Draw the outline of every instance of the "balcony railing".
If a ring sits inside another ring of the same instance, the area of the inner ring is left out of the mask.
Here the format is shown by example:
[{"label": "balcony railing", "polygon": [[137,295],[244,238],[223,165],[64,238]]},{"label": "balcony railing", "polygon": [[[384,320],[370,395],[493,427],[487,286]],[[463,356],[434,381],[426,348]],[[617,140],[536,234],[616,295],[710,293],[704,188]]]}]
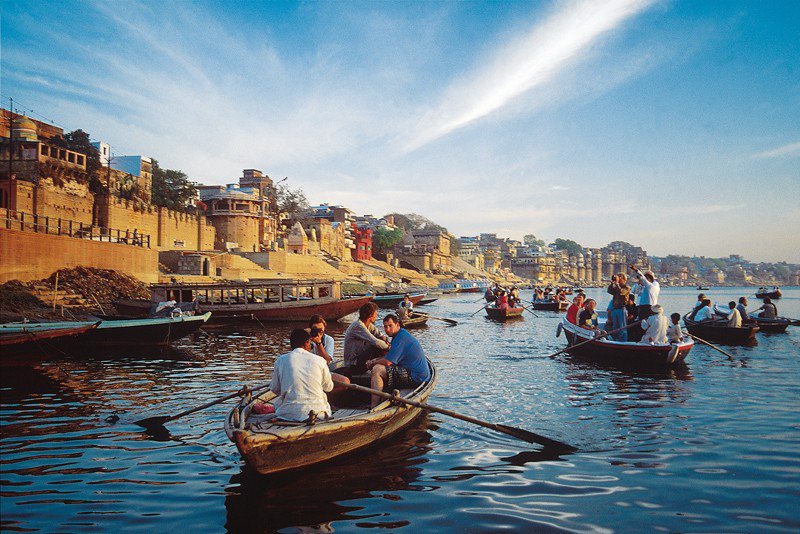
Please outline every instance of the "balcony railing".
[{"label": "balcony railing", "polygon": [[146,248],[150,248],[150,235],[139,233],[138,230],[120,229],[95,226],[67,219],[38,215],[6,209],[0,209],[0,217],[5,228],[40,233],[105,242],[124,244]]}]

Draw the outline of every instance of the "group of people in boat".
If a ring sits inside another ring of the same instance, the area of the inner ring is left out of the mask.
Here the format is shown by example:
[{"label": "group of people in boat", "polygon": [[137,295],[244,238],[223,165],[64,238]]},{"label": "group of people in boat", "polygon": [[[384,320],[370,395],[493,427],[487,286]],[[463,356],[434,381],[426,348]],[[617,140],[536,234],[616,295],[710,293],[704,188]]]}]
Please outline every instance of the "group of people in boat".
[{"label": "group of people in boat", "polygon": [[[747,311],[748,302],[747,297],[743,296],[738,299],[738,303],[733,301],[728,302],[728,310],[726,314],[727,326],[738,328],[742,326],[742,323],[750,320],[751,316],[755,316],[756,312],[761,312],[756,317],[768,319],[774,319],[778,317],[778,313],[777,308],[770,297],[764,297],[762,306],[749,312]],[[699,293],[694,309],[688,315],[688,319],[698,322],[708,322],[717,320],[712,302],[704,293]],[[722,311],[718,307],[716,313]]]},{"label": "group of people in boat", "polygon": [[550,287],[542,288],[537,286],[534,290],[533,302],[540,302],[544,303],[553,302],[564,302],[568,301],[566,289],[558,287],[554,290]]},{"label": "group of people in boat", "polygon": [[[602,331],[599,326],[596,299],[586,298],[582,291],[577,293],[567,311],[567,320],[585,329],[597,331],[602,334],[608,333],[612,340],[622,342],[636,342],[648,344],[658,344],[677,343],[683,341],[684,336],[680,326],[680,314],[674,312],[668,320],[664,315],[664,310],[658,302],[660,286],[652,271],[642,272],[631,264],[632,274],[630,278],[632,285],[628,285],[629,279],[625,272],[612,275],[607,291],[611,298],[607,307],[607,320]],[[637,321],[642,321],[636,326],[627,326]]]},{"label": "group of people in boat", "polygon": [[[344,366],[335,374],[328,369],[334,353],[335,343],[333,337],[325,333],[326,322],[322,316],[314,315],[309,321],[308,328],[294,329],[290,335],[291,351],[278,357],[275,363],[270,388],[277,396],[273,402],[276,418],[288,421],[307,421],[310,417],[331,418],[333,411],[332,407],[348,388],[352,377],[368,375],[372,389],[383,391],[416,387],[430,379],[430,371],[425,354],[418,340],[404,328],[402,320],[393,312],[383,317],[383,333],[374,325],[378,319],[378,305],[368,301],[358,310],[359,318],[349,326],[344,335]],[[373,394],[371,401],[372,408],[381,402],[381,398]]]},{"label": "group of people in boat", "polygon": [[502,309],[509,308],[515,308],[519,306],[520,296],[518,287],[514,286],[507,288],[500,286],[497,282],[493,286],[487,287],[484,296],[487,303],[492,303],[494,307]]}]

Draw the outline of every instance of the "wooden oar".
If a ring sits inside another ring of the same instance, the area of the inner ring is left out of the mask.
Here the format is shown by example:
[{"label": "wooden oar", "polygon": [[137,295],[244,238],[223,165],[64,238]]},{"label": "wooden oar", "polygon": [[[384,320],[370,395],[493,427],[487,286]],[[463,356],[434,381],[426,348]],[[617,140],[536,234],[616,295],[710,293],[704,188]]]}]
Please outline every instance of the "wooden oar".
[{"label": "wooden oar", "polygon": [[601,339],[610,335],[640,324],[643,320],[641,320],[631,323],[625,326],[605,333],[598,336],[573,345],[571,345],[559,351],[548,356],[549,358],[553,358],[558,355],[568,351],[572,349],[589,343],[593,341]]},{"label": "wooden oar", "polygon": [[531,313],[536,317],[538,318],[541,316],[539,316],[530,308],[523,306],[522,306],[523,308]]},{"label": "wooden oar", "polygon": [[697,340],[727,356],[728,358],[733,359],[733,356],[729,353],[721,349],[717,346],[693,334],[688,333],[686,334]]},{"label": "wooden oar", "polygon": [[434,316],[427,314],[415,312],[418,315],[424,316],[429,318],[430,319],[434,319],[442,321],[449,324],[449,325],[454,326],[458,325],[458,322],[455,320],[447,318],[443,318]]},{"label": "wooden oar", "polygon": [[251,388],[246,387],[232,394],[227,395],[201,405],[171,416],[155,416],[136,421],[134,423],[149,430],[157,430],[168,422],[215,405],[235,397],[248,393],[253,393],[269,387],[269,384],[264,384]]},{"label": "wooden oar", "polygon": [[546,447],[558,448],[564,452],[575,452],[577,448],[565,443],[522,429],[505,425],[487,422],[449,410],[397,396],[381,391],[350,383],[345,383],[334,380],[335,384],[357,391],[378,396],[382,398],[413,406],[429,411],[439,413],[503,433],[517,438],[527,442],[540,444]]},{"label": "wooden oar", "polygon": [[472,314],[468,317],[472,317],[478,313],[485,310],[485,306],[483,307]]}]

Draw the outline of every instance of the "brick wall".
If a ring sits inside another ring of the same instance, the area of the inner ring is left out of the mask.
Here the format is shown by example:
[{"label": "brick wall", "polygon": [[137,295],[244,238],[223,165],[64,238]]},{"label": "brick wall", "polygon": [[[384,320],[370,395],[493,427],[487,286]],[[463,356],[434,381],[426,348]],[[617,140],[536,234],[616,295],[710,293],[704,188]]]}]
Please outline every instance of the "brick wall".
[{"label": "brick wall", "polygon": [[103,242],[0,228],[0,283],[15,279],[25,281],[38,280],[49,276],[58,269],[85,266],[115,270],[129,274],[147,283],[158,282],[158,254],[156,250],[121,244]]}]

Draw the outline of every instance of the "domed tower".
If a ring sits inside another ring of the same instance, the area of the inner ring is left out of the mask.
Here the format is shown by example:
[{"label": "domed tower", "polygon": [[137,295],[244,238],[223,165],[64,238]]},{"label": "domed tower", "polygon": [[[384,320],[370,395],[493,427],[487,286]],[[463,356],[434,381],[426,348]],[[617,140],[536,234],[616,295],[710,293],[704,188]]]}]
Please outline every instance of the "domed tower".
[{"label": "domed tower", "polygon": [[16,141],[30,141],[37,142],[38,140],[37,127],[34,121],[24,115],[20,115],[13,122],[13,139]]}]

